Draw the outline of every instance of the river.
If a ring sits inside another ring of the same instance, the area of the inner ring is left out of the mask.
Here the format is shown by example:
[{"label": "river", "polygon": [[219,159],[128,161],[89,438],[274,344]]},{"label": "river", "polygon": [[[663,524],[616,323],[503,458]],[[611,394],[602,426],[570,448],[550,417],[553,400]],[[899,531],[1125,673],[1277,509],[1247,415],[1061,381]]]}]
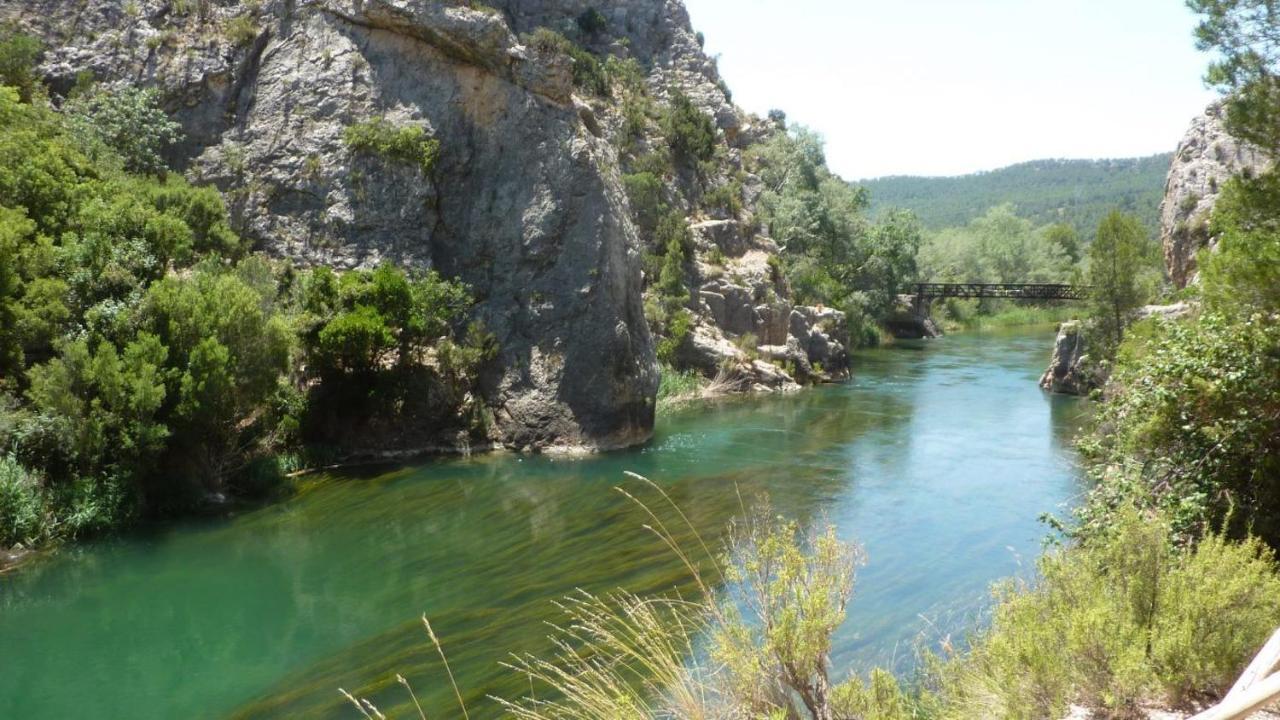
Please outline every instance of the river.
[{"label": "river", "polygon": [[385,710],[407,700],[391,678],[397,670],[410,678],[432,717],[452,716],[451,691],[417,618],[428,612],[476,720],[498,716],[487,694],[516,695],[528,685],[498,664],[512,652],[546,652],[547,621],[559,618],[552,601],[576,589],[658,591],[690,587],[680,564],[643,526],[647,518],[614,488],[620,484],[652,499],[624,471],[650,476],[667,491],[711,543],[745,504],[768,496],[777,510],[809,522],[825,517],[866,550],[848,620],[838,634],[833,662],[842,672],[882,664],[908,669],[915,647],[979,623],[993,580],[1031,573],[1047,528],[1036,519],[1043,511],[1065,514],[1082,489],[1070,443],[1085,411],[1078,399],[1043,394],[1034,383],[1048,358],[1052,332],[1025,330],[966,334],[857,354],[854,380],[785,397],[738,398],[703,405],[663,417],[648,447],[582,459],[493,455],[309,478],[290,500],[230,518],[183,523],[62,551],[0,578],[0,717],[201,718],[354,717],[337,693],[338,686],[371,694]]}]

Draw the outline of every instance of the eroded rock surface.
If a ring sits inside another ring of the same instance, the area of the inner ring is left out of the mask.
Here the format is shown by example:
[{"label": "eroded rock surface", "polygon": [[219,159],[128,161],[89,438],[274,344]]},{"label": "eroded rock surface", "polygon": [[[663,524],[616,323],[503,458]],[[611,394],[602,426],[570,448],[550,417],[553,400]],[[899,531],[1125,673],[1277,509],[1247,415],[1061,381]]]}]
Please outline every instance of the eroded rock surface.
[{"label": "eroded rock surface", "polygon": [[1214,103],[1193,121],[1186,135],[1179,144],[1170,168],[1160,209],[1162,247],[1169,276],[1180,289],[1193,281],[1196,275],[1196,254],[1201,248],[1212,245],[1209,226],[1211,212],[1223,185],[1234,175],[1259,173],[1267,167],[1267,162],[1258,150],[1237,140],[1228,134],[1224,125],[1224,109],[1221,103]]},{"label": "eroded rock surface", "polygon": [[1085,324],[1079,321],[1069,321],[1061,324],[1058,331],[1050,364],[1040,381],[1041,387],[1052,392],[1079,395],[1083,395],[1100,386],[1103,380],[1097,367],[1088,354],[1087,330]]},{"label": "eroded rock surface", "polygon": [[[101,82],[125,81],[158,87],[187,137],[172,160],[196,179],[222,188],[241,231],[272,255],[341,268],[367,267],[384,261],[435,269],[468,282],[479,301],[479,316],[499,340],[502,355],[483,383],[500,441],[515,448],[614,447],[642,441],[651,433],[657,374],[651,338],[642,311],[639,242],[629,218],[613,147],[589,130],[572,100],[572,82],[566,59],[542,57],[522,44],[500,13],[422,0],[274,0],[263,3],[189,3],[188,15],[174,17],[173,3],[154,0],[107,0],[91,3],[3,0],[0,15],[44,37],[51,50],[43,67],[55,89],[69,87],[78,73],[89,71]],[[419,167],[354,153],[343,142],[345,128],[380,117],[400,126],[417,125],[441,142],[440,158],[429,174]]]}]

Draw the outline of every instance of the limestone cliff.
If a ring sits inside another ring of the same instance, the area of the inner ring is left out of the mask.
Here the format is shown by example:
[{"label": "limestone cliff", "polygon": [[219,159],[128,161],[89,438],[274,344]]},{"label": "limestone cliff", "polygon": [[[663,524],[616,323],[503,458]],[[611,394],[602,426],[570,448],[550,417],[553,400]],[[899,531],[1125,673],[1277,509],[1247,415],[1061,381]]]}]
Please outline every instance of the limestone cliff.
[{"label": "limestone cliff", "polygon": [[[638,232],[621,180],[622,111],[615,99],[575,88],[573,59],[528,41],[528,33],[545,27],[568,35],[598,58],[637,59],[650,93],[661,101],[679,91],[716,122],[718,150],[714,167],[697,181],[679,174],[665,180],[668,193],[692,225],[697,247],[689,306],[697,325],[680,351],[709,374],[727,369],[742,376],[746,387],[794,388],[793,380],[837,377],[847,368],[843,316],[833,310],[793,307],[786,286],[767,260],[778,249],[751,220],[759,183],[743,167],[742,148],[775,128],[736,109],[679,0],[506,0],[483,5],[462,0],[108,0],[84,4],[53,0],[0,0],[0,17],[42,37],[49,48],[41,68],[55,94],[65,94],[88,73],[99,82],[155,86],[186,136],[169,161],[195,179],[221,188],[239,228],[265,252],[303,264],[353,268],[385,262],[435,269],[469,283],[479,302],[478,314],[497,338],[502,354],[483,379],[484,397],[496,420],[494,440],[518,449],[609,448],[644,441],[652,431],[658,370],[643,303],[645,238]],[[440,156],[430,170],[353,152],[343,140],[346,128],[372,119],[421,129],[440,142]],[[703,207],[705,188],[727,185],[733,176],[742,210],[731,216]],[[609,31],[585,33],[577,21],[592,9]],[[643,146],[662,142],[652,122],[637,141]]]},{"label": "limestone cliff", "polygon": [[1168,272],[1176,287],[1181,288],[1194,281],[1196,274],[1196,254],[1201,248],[1213,245],[1209,230],[1209,219],[1222,185],[1234,175],[1257,173],[1266,167],[1266,160],[1256,148],[1240,142],[1227,133],[1224,123],[1225,109],[1221,103],[1214,103],[1193,121],[1186,135],[1179,144],[1170,168],[1160,209],[1161,241]]}]

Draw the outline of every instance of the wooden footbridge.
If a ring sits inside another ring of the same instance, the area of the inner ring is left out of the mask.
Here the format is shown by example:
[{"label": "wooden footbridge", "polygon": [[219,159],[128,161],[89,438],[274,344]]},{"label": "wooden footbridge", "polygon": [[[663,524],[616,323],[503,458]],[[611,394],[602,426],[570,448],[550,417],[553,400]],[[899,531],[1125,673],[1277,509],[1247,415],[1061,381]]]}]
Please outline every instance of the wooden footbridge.
[{"label": "wooden footbridge", "polygon": [[923,301],[944,298],[999,298],[1046,301],[1055,300],[1082,300],[1088,298],[1089,286],[1052,283],[918,283],[914,285],[914,294],[919,306],[923,305]]}]

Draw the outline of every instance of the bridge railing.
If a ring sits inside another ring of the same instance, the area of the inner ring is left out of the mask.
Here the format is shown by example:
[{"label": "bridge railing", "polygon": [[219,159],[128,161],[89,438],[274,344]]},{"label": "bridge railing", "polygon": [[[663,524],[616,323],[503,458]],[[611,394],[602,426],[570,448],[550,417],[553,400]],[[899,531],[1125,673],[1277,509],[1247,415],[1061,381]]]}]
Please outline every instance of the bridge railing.
[{"label": "bridge railing", "polygon": [[917,283],[914,287],[916,297],[924,299],[949,298],[1002,298],[1036,300],[1082,300],[1088,297],[1090,288],[1088,286],[1057,283]]}]

